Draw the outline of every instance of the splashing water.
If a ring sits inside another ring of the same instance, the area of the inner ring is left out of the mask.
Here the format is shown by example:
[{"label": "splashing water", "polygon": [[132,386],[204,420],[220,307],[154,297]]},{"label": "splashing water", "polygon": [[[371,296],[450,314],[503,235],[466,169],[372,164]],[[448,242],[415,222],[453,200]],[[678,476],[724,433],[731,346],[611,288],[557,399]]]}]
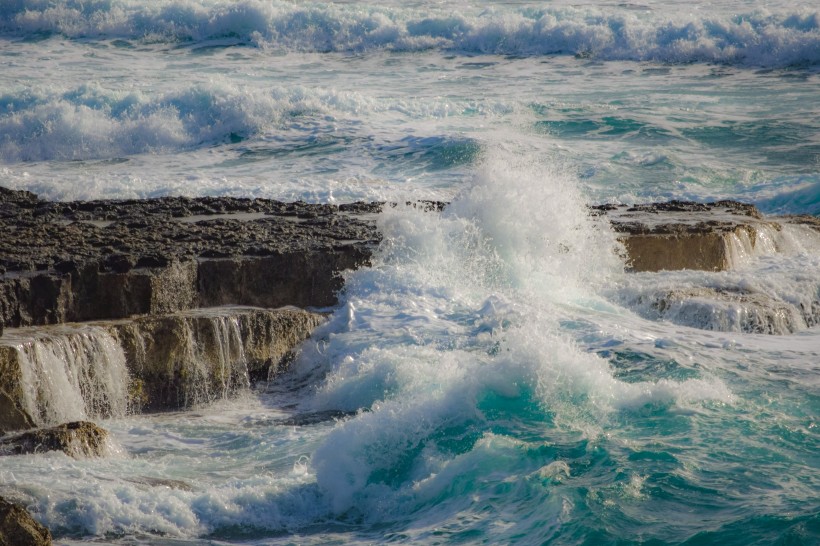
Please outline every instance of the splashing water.
[{"label": "splashing water", "polygon": [[[341,305],[303,348],[290,373],[250,390],[234,326],[224,320],[191,330],[185,358],[197,359],[186,394],[192,410],[158,415],[128,415],[119,402],[126,388],[104,374],[121,368],[103,341],[83,340],[79,331],[26,348],[24,358],[43,358],[28,378],[30,409],[38,419],[114,415],[101,421],[125,455],[80,462],[56,453],[0,458],[0,494],[21,501],[64,543],[241,544],[411,543],[812,545],[820,542],[818,399],[820,263],[807,227],[768,232],[762,246],[740,233],[730,249],[736,269],[720,273],[690,271],[624,274],[617,237],[585,208],[587,203],[736,199],[756,203],[765,214],[818,214],[818,160],[818,15],[815,6],[771,0],[624,3],[601,0],[533,6],[512,2],[346,2],[325,5],[253,0],[10,0],[0,10],[0,183],[55,200],[191,195],[228,195],[328,202],[441,200],[453,203],[440,214],[401,206],[384,211],[378,222],[385,239],[371,267],[348,274]],[[211,351],[195,345],[215,335],[222,340]]]},{"label": "splashing water", "polygon": [[560,328],[558,319],[570,309],[583,309],[595,304],[594,288],[616,279],[622,270],[618,246],[608,227],[589,215],[571,179],[542,165],[521,162],[518,158],[488,158],[476,180],[439,217],[411,207],[388,210],[379,223],[386,240],[373,269],[352,273],[347,280],[347,302],[334,321],[338,327],[324,348],[328,376],[310,403],[311,410],[360,410],[359,415],[335,428],[312,458],[318,484],[330,498],[336,513],[382,514],[389,519],[425,507],[437,495],[426,489],[443,487],[439,473],[450,474],[463,458],[483,458],[480,452],[500,446],[522,448],[519,438],[534,434],[570,436],[592,442],[602,434],[611,413],[622,408],[705,400],[731,402],[732,396],[720,380],[705,378],[624,383],[616,378],[609,362],[578,347]]}]

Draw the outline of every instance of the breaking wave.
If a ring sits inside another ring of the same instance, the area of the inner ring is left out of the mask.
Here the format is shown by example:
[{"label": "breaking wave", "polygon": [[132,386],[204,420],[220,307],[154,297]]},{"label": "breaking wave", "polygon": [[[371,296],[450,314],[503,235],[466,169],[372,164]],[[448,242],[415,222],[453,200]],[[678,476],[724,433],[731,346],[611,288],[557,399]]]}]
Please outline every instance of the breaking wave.
[{"label": "breaking wave", "polygon": [[367,7],[327,4],[298,4],[255,0],[194,2],[179,0],[145,3],[134,0],[11,0],[0,12],[0,32],[7,35],[61,35],[69,38],[134,40],[140,43],[194,43],[217,40],[278,50],[312,52],[365,52],[375,50],[412,51],[439,49],[460,53],[524,56],[567,54],[602,60],[628,60],[679,63],[706,62],[768,67],[820,64],[820,14],[817,10],[759,11],[744,13],[718,13],[643,9],[497,6],[484,9],[467,8],[461,13],[439,8]]},{"label": "breaking wave", "polygon": [[[289,150],[286,140],[294,140],[302,151],[306,141],[322,143],[322,135],[335,133],[334,139],[356,137],[345,133],[345,119],[385,111],[412,118],[439,118],[475,110],[473,103],[458,104],[451,101],[381,101],[358,93],[324,89],[310,89],[299,86],[259,90],[225,81],[213,81],[191,87],[184,85],[164,93],[110,90],[94,83],[64,90],[28,88],[0,94],[0,160],[8,163],[56,160],[70,161],[115,158],[145,153],[161,153],[222,144],[237,144],[256,137],[257,142],[243,150],[243,154],[286,154]],[[408,137],[399,142],[374,144],[376,153],[402,156],[413,161],[421,153],[425,168],[474,156],[478,145],[470,140],[449,145],[446,139]],[[487,105],[489,110],[506,107],[502,105]]]}]

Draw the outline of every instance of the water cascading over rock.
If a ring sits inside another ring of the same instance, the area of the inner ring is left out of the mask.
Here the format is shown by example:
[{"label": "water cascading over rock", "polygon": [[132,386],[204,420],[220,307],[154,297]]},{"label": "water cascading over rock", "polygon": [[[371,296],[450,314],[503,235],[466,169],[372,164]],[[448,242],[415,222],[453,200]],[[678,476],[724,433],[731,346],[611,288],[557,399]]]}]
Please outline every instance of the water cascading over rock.
[{"label": "water cascading over rock", "polygon": [[157,411],[185,408],[226,398],[249,386],[252,379],[266,379],[277,372],[283,358],[311,333],[323,319],[322,315],[295,309],[270,310],[244,307],[224,307],[157,316],[143,316],[128,320],[8,330],[0,343],[0,430],[14,430],[55,425],[66,422],[122,416],[131,411]]}]

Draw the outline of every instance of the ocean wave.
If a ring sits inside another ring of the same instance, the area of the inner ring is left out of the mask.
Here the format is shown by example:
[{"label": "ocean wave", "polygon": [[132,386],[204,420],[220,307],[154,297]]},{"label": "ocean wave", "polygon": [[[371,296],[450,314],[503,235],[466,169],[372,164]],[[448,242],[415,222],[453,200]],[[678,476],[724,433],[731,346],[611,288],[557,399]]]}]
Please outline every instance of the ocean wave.
[{"label": "ocean wave", "polygon": [[375,50],[410,51],[440,49],[458,53],[524,56],[567,54],[599,60],[627,60],[678,63],[706,62],[769,67],[820,64],[820,11],[807,9],[775,12],[719,13],[663,10],[645,10],[554,7],[540,8],[505,7],[465,8],[461,14],[430,5],[430,9],[327,4],[295,5],[291,3],[254,0],[193,2],[186,0],[156,2],[149,5],[133,0],[12,0],[0,12],[0,32],[6,35],[57,34],[71,38],[135,40],[144,43],[193,43],[218,39],[280,50],[312,52],[365,52]]},{"label": "ocean wave", "polygon": [[793,186],[772,195],[757,200],[755,204],[763,211],[770,214],[806,214],[820,216],[820,176],[805,176],[797,180]]},{"label": "ocean wave", "polygon": [[[462,104],[444,100],[378,100],[360,93],[297,86],[257,89],[217,80],[193,86],[184,85],[162,93],[111,90],[95,83],[68,89],[23,89],[0,94],[0,162],[8,163],[57,160],[69,161],[114,158],[147,153],[164,153],[223,144],[235,144],[255,138],[256,142],[246,146],[243,152],[246,156],[288,155],[290,149],[301,150],[305,143],[311,147],[321,140],[321,134],[343,134],[345,121],[375,113],[387,113],[412,119],[438,118],[475,112],[476,104],[467,100]],[[476,153],[476,145],[471,139],[460,139],[408,137],[400,142],[378,144],[372,153],[421,163],[419,169],[450,165],[454,161],[469,161]],[[490,104],[478,107],[489,114],[506,106]],[[296,138],[296,144],[282,141]]]},{"label": "ocean wave", "polygon": [[282,116],[288,103],[258,94],[249,95],[230,85],[192,88],[157,96],[146,95],[138,92],[115,92],[91,84],[62,92],[32,92],[0,96],[0,103],[9,114],[0,118],[0,159],[9,162],[49,160],[85,160],[180,149],[201,143],[218,141],[255,132]]}]

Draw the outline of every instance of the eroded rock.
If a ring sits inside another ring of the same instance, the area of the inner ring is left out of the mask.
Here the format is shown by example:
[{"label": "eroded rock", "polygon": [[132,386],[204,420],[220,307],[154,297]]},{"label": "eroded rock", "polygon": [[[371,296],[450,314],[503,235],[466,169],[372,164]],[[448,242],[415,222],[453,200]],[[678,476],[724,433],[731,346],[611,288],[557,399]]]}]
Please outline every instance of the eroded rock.
[{"label": "eroded rock", "polygon": [[285,358],[324,320],[324,316],[294,308],[273,310],[253,308],[221,307],[160,316],[145,316],[105,325],[119,341],[125,353],[127,365],[133,378],[133,401],[141,411],[159,411],[184,408],[218,399],[248,387],[252,380],[267,379],[283,369]]},{"label": "eroded rock", "polygon": [[26,509],[5,499],[0,496],[0,546],[49,546],[53,543],[50,531],[34,519]]},{"label": "eroded rock", "polygon": [[667,203],[657,203],[631,206],[623,205],[605,205],[592,207],[593,213],[605,215],[610,221],[625,247],[628,257],[628,267],[633,271],[654,271],[687,269],[717,271],[730,269],[753,254],[776,251],[777,232],[782,229],[781,223],[773,219],[764,218],[753,205],[730,201],[703,203],[672,201]]},{"label": "eroded rock", "polygon": [[820,301],[808,306],[796,305],[765,294],[745,291],[698,287],[692,288],[668,290],[639,295],[629,303],[643,315],[653,320],[668,320],[674,323],[707,330],[781,335],[797,332],[820,323]]},{"label": "eroded rock", "polygon": [[270,309],[243,307],[219,307],[159,315],[145,315],[129,319],[13,329],[0,342],[0,430],[22,430],[39,426],[49,426],[65,421],[121,416],[131,411],[160,411],[181,409],[233,395],[256,380],[267,380],[283,370],[290,354],[325,319],[324,315],[294,308]]},{"label": "eroded rock", "polygon": [[51,451],[61,451],[74,458],[100,457],[105,455],[107,451],[108,432],[95,424],[87,421],[76,421],[49,428],[38,429],[0,439],[0,455],[16,455],[40,453]]},{"label": "eroded rock", "polygon": [[34,194],[4,190],[0,192],[0,229],[8,235],[0,240],[0,324],[10,327],[120,318],[141,314],[162,314],[199,307],[228,304],[273,307],[288,305],[323,307],[334,304],[342,284],[339,272],[367,263],[379,238],[373,219],[381,204],[361,203],[340,206],[282,202],[260,199],[212,198],[169,198],[138,200],[50,203],[38,200]]}]

